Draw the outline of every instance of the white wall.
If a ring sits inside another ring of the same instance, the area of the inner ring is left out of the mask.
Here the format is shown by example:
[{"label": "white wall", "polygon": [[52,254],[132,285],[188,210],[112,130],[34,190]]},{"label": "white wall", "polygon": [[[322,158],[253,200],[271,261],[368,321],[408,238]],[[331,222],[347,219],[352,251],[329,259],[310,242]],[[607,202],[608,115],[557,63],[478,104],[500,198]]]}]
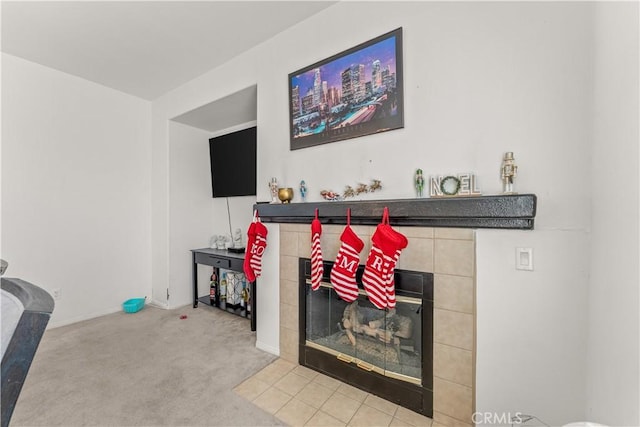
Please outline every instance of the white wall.
[{"label": "white wall", "polygon": [[[477,230],[477,333],[476,402],[478,411],[501,414],[518,412],[534,415],[550,425],[562,425],[571,421],[583,420],[586,382],[586,343],[588,272],[588,235],[582,231],[540,229],[534,232]],[[515,247],[533,247],[534,271],[515,270]]]},{"label": "white wall", "polygon": [[623,2],[596,6],[595,34],[594,103],[594,140],[592,162],[592,235],[590,276],[587,397],[587,417],[595,421],[605,422],[611,425],[640,425],[639,363],[640,355],[638,339],[640,335],[639,302],[640,277],[639,272],[638,228],[639,134],[638,124],[639,68],[639,7],[637,2]]},{"label": "white wall", "polygon": [[[526,411],[553,425],[584,418],[586,393],[587,303],[589,285],[592,115],[593,97],[593,6],[588,3],[531,3],[341,2],[162,97],[154,103],[154,143],[158,143],[158,164],[162,166],[167,133],[166,120],[254,84],[258,87],[258,201],[270,200],[266,182],[275,175],[282,185],[295,187],[302,178],[309,187],[309,200],[320,200],[320,189],[341,190],[345,185],[374,178],[382,179],[384,190],[368,197],[383,198],[413,198],[412,175],[420,166],[427,175],[471,171],[477,174],[484,194],[500,192],[499,167],[504,151],[514,151],[520,167],[516,190],[538,194],[537,230],[526,232],[479,230],[477,235],[478,265],[477,331],[478,345],[476,404],[479,411]],[[404,29],[405,129],[289,152],[287,74],[402,25]],[[278,322],[276,310],[269,316],[259,310],[257,338],[262,348],[276,348]],[[514,270],[515,246],[533,247],[535,271],[527,273]],[[267,263],[261,286],[277,289],[277,263]],[[258,307],[278,307],[278,293],[258,291]],[[154,268],[163,269],[163,257],[155,257]],[[167,190],[161,184],[156,189],[161,199]]]},{"label": "white wall", "polygon": [[21,278],[48,290],[61,289],[61,297],[57,303],[49,326],[56,326],[120,310],[122,301],[134,297],[151,296],[150,267],[150,154],[151,103],[9,55],[2,54],[2,258],[9,262],[8,276]]},{"label": "white wall", "polygon": [[[192,259],[190,250],[209,247],[211,235],[231,235],[236,228],[242,229],[243,240],[246,244],[246,232],[252,219],[252,207],[256,200],[255,196],[212,198],[210,159],[209,160],[209,138],[233,131],[230,129],[220,132],[213,133],[171,121],[169,125],[169,285],[170,298],[166,303],[166,289],[164,295],[166,305],[171,308],[193,303],[192,280]],[[198,266],[198,282],[199,296],[208,294],[210,267]],[[157,289],[158,301],[163,299],[163,290]]]},{"label": "white wall", "polygon": [[261,277],[257,279],[256,286],[257,313],[256,320],[257,327],[256,340],[256,347],[271,353],[278,355],[280,354],[279,343],[279,324],[280,268],[264,268],[267,266],[279,266],[279,224],[266,224],[268,233],[267,236],[267,248],[264,253],[262,259],[263,268]]},{"label": "white wall", "polygon": [[[190,249],[209,247],[208,235],[212,234],[213,224],[213,206],[211,202],[210,175],[208,152],[208,132],[175,122],[170,122],[169,129],[171,139],[169,147],[170,159],[170,197],[169,201],[170,213],[170,252],[169,285],[170,297],[167,303],[171,307],[187,304],[193,301],[192,288],[192,258]],[[208,286],[205,273],[199,282]]]},{"label": "white wall", "polygon": [[151,170],[151,215],[150,219],[151,231],[151,262],[152,300],[159,305],[167,305],[166,296],[166,291],[169,287],[169,178],[169,142],[168,131],[170,122],[162,113],[162,104],[156,102],[152,103],[152,127],[151,131],[152,143]]}]

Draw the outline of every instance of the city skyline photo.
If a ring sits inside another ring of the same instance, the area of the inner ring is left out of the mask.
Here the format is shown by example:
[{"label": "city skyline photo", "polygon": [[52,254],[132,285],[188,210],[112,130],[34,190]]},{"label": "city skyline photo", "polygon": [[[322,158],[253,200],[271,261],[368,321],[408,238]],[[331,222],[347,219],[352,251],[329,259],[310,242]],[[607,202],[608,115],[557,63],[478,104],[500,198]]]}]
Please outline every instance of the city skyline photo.
[{"label": "city skyline photo", "polygon": [[291,150],[346,139],[403,127],[402,80],[402,28],[394,30],[312,65],[308,66],[289,75]]}]

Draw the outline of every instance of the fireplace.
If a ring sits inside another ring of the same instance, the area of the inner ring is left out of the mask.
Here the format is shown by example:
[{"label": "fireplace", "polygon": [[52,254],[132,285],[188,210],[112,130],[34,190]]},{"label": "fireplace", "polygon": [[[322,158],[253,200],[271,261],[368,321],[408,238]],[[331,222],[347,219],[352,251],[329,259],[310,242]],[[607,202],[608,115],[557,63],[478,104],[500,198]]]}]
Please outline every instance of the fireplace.
[{"label": "fireplace", "polygon": [[329,282],[329,275],[333,262],[324,262],[324,275],[320,288],[314,291],[310,288],[310,259],[299,258],[299,316],[300,322],[299,363],[371,393],[427,416],[433,417],[433,273],[396,269],[395,274],[397,306],[390,310],[379,310],[369,302],[360,280],[364,267],[360,266],[356,278],[359,285],[359,296],[353,303],[347,303],[338,296]]},{"label": "fireplace", "polygon": [[[338,360],[337,355],[314,362],[315,355],[328,353],[312,346],[300,347],[301,330],[307,335],[300,308],[301,271],[300,258],[310,259],[310,225],[317,207],[323,226],[321,240],[324,261],[335,261],[340,245],[340,236],[346,222],[346,209],[351,207],[351,223],[355,233],[366,243],[360,255],[360,265],[364,265],[371,246],[370,240],[381,217],[384,206],[388,207],[391,215],[391,225],[409,239],[409,245],[402,252],[397,267],[398,271],[432,273],[433,292],[431,298],[433,310],[432,387],[428,387],[427,368],[422,367],[423,396],[432,390],[432,419],[443,426],[473,426],[472,414],[475,410],[475,368],[476,346],[475,321],[476,313],[475,228],[533,229],[536,207],[536,195],[507,195],[460,198],[278,204],[255,204],[264,223],[277,223],[279,246],[269,246],[279,254],[279,357],[300,364],[302,350],[306,360],[320,365],[319,370],[327,373],[342,369],[350,369],[344,382],[352,383],[351,377],[363,374],[369,367],[366,360],[357,367],[358,357],[346,353],[348,363]],[[417,374],[409,373],[406,378],[393,385],[409,391],[404,393],[409,396],[419,395]],[[327,327],[327,331],[342,320],[345,306],[338,306]],[[373,385],[365,382],[372,394],[379,395],[388,385]],[[422,413],[428,414],[428,404],[414,402],[401,404],[413,409],[422,404]],[[389,376],[379,372],[375,378],[394,379],[394,369]],[[325,272],[330,272],[330,264],[325,262]],[[400,342],[407,354],[407,342]],[[423,341],[424,333],[430,329],[422,326]]]}]

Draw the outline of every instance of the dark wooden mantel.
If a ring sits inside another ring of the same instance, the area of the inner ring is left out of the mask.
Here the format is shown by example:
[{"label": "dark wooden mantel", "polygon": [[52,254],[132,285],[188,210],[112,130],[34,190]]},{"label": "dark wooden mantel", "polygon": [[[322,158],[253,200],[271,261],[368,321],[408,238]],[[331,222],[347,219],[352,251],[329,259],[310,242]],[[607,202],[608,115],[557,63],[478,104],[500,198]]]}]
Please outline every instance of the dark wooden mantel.
[{"label": "dark wooden mantel", "polygon": [[315,215],[315,209],[318,208],[320,221],[324,224],[346,224],[346,216],[347,208],[351,208],[351,223],[358,225],[379,225],[384,207],[389,207],[391,225],[402,226],[480,228],[507,229],[533,229],[537,200],[535,194],[516,194],[514,195],[501,195],[464,197],[405,199],[358,201],[316,202],[281,204],[260,203],[253,206],[258,210],[262,221],[266,223],[310,223]]}]

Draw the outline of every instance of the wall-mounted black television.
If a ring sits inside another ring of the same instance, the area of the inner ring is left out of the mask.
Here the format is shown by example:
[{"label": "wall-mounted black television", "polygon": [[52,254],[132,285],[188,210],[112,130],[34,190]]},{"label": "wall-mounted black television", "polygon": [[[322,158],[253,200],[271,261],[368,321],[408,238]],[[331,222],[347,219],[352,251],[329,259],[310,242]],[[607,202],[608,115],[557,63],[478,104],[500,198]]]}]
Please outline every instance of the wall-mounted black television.
[{"label": "wall-mounted black television", "polygon": [[212,188],[213,197],[256,196],[256,126],[209,139]]}]

